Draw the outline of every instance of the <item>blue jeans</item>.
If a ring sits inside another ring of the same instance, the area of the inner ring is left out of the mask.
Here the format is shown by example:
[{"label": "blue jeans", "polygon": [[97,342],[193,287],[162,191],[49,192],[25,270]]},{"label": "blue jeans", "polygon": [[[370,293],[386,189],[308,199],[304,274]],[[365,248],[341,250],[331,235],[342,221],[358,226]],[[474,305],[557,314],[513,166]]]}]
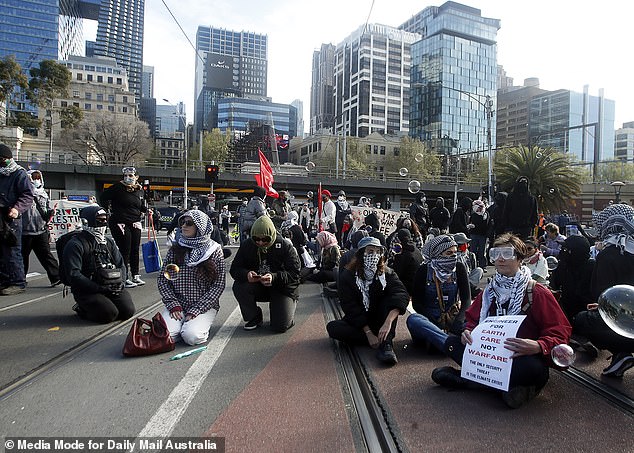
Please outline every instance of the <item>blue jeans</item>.
[{"label": "blue jeans", "polygon": [[412,313],[407,319],[406,324],[414,342],[429,342],[440,351],[445,351],[444,345],[449,335],[434,324],[426,317],[417,313]]},{"label": "blue jeans", "polygon": [[26,279],[24,269],[24,261],[22,255],[22,218],[21,217],[11,220],[7,220],[8,225],[15,235],[17,239],[17,245],[10,247],[4,243],[0,243],[0,287],[17,286],[22,288],[26,288]]}]

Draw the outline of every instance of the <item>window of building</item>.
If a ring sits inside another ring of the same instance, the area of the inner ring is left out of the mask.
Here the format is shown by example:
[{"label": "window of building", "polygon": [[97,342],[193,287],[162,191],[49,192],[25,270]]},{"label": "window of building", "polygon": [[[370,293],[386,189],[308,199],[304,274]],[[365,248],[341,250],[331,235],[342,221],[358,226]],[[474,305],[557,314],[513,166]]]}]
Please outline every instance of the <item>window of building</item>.
[{"label": "window of building", "polygon": [[107,79],[107,83],[109,84],[113,84],[113,77],[109,76]]},{"label": "window of building", "polygon": [[373,150],[373,154],[378,154],[378,145],[374,145]]},{"label": "window of building", "polygon": [[380,146],[380,153],[381,155],[385,155],[386,153],[386,147],[384,146]]},{"label": "window of building", "polygon": [[103,83],[103,76],[99,75],[97,77],[97,82],[99,83]]},{"label": "window of building", "polygon": [[92,107],[90,103],[85,103],[84,106],[84,110],[92,110]]},{"label": "window of building", "polygon": [[76,78],[76,80],[81,81],[83,80],[83,74],[81,73],[77,73]]},{"label": "window of building", "polygon": [[122,85],[122,78],[117,78],[117,85]]},{"label": "window of building", "polygon": [[393,152],[394,156],[399,156],[400,154],[400,148],[398,147],[394,147]]}]

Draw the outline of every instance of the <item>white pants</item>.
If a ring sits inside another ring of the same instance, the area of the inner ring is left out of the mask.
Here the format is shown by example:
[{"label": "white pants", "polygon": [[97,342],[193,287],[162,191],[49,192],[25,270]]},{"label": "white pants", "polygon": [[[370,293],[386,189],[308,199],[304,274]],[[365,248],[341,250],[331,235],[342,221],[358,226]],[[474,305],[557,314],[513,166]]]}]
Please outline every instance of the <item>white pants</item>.
[{"label": "white pants", "polygon": [[161,313],[166,322],[170,335],[175,342],[180,338],[186,343],[190,345],[196,345],[206,342],[208,338],[210,328],[218,311],[213,309],[201,314],[189,321],[184,322],[185,314],[183,311],[183,320],[176,320],[171,317],[169,310],[165,307]]}]

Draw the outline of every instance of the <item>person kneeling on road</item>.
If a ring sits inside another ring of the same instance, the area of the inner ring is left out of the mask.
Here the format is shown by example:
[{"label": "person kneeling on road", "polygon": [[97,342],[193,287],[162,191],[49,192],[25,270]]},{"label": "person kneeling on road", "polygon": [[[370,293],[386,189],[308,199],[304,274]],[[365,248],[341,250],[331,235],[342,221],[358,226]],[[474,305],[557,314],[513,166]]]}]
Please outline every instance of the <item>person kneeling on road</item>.
[{"label": "person kneeling on road", "polygon": [[262,308],[258,307],[257,302],[268,301],[270,305],[271,328],[277,332],[284,332],[294,325],[294,315],[299,294],[298,288],[300,283],[300,262],[299,257],[291,242],[276,233],[272,220],[267,216],[261,216],[256,220],[250,231],[250,237],[241,244],[231,265],[230,274],[234,279],[233,292],[239,304],[245,324],[244,330],[256,330],[263,322]]},{"label": "person kneeling on road", "polygon": [[107,211],[99,206],[87,206],[80,211],[84,231],[72,238],[63,249],[64,272],[67,272],[68,278],[76,304],[73,308],[81,318],[100,323],[108,323],[118,320],[125,320],[130,318],[134,315],[135,309],[131,296],[124,287],[123,283],[126,279],[126,267],[122,256],[113,240],[105,236],[108,223]]},{"label": "person kneeling on road", "polygon": [[213,227],[211,220],[203,211],[191,210],[181,214],[174,242],[168,251],[162,270],[157,279],[158,288],[165,306],[162,315],[166,322],[173,340],[180,338],[190,346],[207,342],[210,328],[219,309],[219,299],[225,288],[226,276],[226,268],[221,245],[211,239]]},{"label": "person kneeling on road", "polygon": [[395,335],[398,315],[404,314],[409,301],[409,296],[407,290],[394,271],[385,265],[384,248],[378,238],[366,237],[359,241],[357,250],[354,257],[339,274],[338,291],[340,303],[345,314],[342,319],[329,322],[326,327],[330,337],[343,342],[360,345],[368,345],[377,350],[377,358],[385,364],[394,365],[397,361],[392,342]]}]

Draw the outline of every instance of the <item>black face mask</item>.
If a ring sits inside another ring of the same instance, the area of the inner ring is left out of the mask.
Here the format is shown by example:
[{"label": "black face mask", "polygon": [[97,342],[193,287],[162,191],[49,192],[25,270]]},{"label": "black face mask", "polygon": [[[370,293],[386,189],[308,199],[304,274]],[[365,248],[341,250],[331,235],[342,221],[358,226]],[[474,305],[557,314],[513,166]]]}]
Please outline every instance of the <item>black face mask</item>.
[{"label": "black face mask", "polygon": [[95,218],[95,226],[98,227],[107,226],[108,222],[108,221],[107,217],[99,217]]}]

